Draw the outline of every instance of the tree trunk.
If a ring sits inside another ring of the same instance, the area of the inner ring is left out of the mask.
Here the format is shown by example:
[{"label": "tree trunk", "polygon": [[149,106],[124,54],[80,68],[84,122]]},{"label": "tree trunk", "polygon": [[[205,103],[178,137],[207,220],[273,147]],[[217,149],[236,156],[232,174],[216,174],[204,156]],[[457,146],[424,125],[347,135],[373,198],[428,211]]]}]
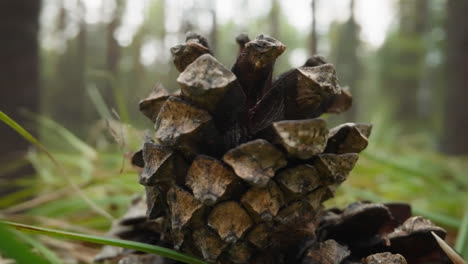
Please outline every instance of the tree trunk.
[{"label": "tree trunk", "polygon": [[269,16],[270,22],[270,34],[275,38],[280,38],[279,33],[280,35],[280,27],[279,23],[280,17],[280,10],[279,1],[277,0],[272,0],[271,3],[271,8]]},{"label": "tree trunk", "polygon": [[124,3],[122,0],[116,0],[114,5],[116,5],[112,20],[107,25],[106,32],[107,36],[106,65],[106,69],[109,75],[108,84],[105,86],[104,97],[108,99],[107,104],[111,107],[115,107],[118,105],[118,101],[117,92],[124,92],[122,91],[117,91],[118,87],[114,87],[118,81],[119,71],[119,66],[121,55],[121,51],[120,46],[117,40],[114,36],[116,31],[119,27],[121,23],[121,19]]},{"label": "tree trunk", "polygon": [[424,75],[424,71],[426,63],[427,47],[426,35],[428,26],[427,22],[429,14],[429,1],[425,0],[399,0],[399,25],[397,31],[392,32],[388,35],[379,53],[380,88],[382,95],[389,99],[393,106],[393,117],[398,120],[406,131],[413,132],[421,126],[427,125],[427,121],[421,117],[419,105],[421,104],[420,95],[420,88],[428,89],[422,86]]},{"label": "tree trunk", "polygon": [[463,155],[468,154],[468,117],[466,107],[466,99],[468,96],[468,69],[465,64],[468,60],[468,32],[466,29],[466,15],[468,12],[468,1],[464,0],[451,0],[447,2],[447,44],[448,48],[447,53],[447,70],[448,82],[446,86],[446,95],[444,123],[441,149],[448,154]]},{"label": "tree trunk", "polygon": [[120,57],[120,49],[119,45],[117,41],[114,37],[114,33],[117,28],[118,28],[119,24],[119,19],[115,18],[108,24],[107,33],[107,63],[106,61],[107,69],[111,75],[115,77],[118,71],[118,65]]},{"label": "tree trunk", "polygon": [[316,0],[312,0],[311,4],[312,16],[312,26],[310,38],[310,55],[314,55],[317,54],[317,41],[316,22]]},{"label": "tree trunk", "polygon": [[[39,84],[38,43],[39,17],[41,1],[18,0],[4,0],[0,2],[0,34],[3,38],[0,42],[0,110],[6,113],[20,124],[24,125],[27,121],[20,111],[25,110],[34,112],[38,112],[39,108]],[[27,141],[4,124],[0,125],[0,166],[3,168],[16,162],[23,159],[26,152],[30,145]],[[17,168],[9,172],[5,172],[0,174],[1,179],[17,179],[21,177],[29,176],[34,173],[32,166],[27,163],[21,163]],[[12,186],[4,186],[0,185],[0,196],[1,196],[16,189]],[[33,127],[27,127],[35,135],[37,130]]]},{"label": "tree trunk", "polygon": [[216,1],[212,0],[210,2],[210,10],[209,8],[212,18],[212,26],[210,34],[210,47],[211,51],[215,54],[217,51],[218,27],[217,22],[216,5]]},{"label": "tree trunk", "polygon": [[350,11],[350,18],[344,23],[339,26],[338,36],[333,52],[335,54],[334,59],[336,67],[337,73],[340,77],[340,83],[344,86],[348,86],[354,97],[356,104],[354,104],[346,114],[346,118],[350,120],[355,121],[358,113],[357,106],[363,105],[359,103],[361,99],[359,95],[359,81],[362,77],[363,68],[359,56],[359,52],[361,44],[361,41],[359,37],[360,28],[354,17],[354,0],[352,0],[349,7]]},{"label": "tree trunk", "polygon": [[[75,115],[78,117],[72,118],[74,123],[72,132],[77,133],[82,136],[85,136],[87,131],[85,124],[89,124],[93,119],[93,113],[89,107],[88,98],[86,95],[86,88],[87,78],[86,73],[88,41],[88,31],[86,22],[84,18],[86,10],[85,5],[83,0],[79,0],[79,7],[81,11],[80,25],[80,29],[76,39],[77,43],[76,51],[75,68],[72,80],[75,80],[73,85],[77,91],[77,97],[74,97],[76,109],[71,109],[71,114],[65,118],[68,120]],[[77,114],[73,113],[78,110]]]},{"label": "tree trunk", "polygon": [[[51,87],[46,87],[48,97],[44,104],[54,120],[75,134],[83,138],[86,136],[87,127],[93,120],[85,115],[90,108],[86,104],[87,100],[85,87],[86,83],[86,69],[88,38],[87,25],[84,20],[85,12],[85,8],[82,0],[77,2],[77,7],[79,11],[79,31],[75,39],[66,39],[65,31],[68,25],[69,17],[68,11],[62,3],[61,5],[59,19],[57,30],[65,40],[66,49],[64,53],[58,56],[54,66],[55,70],[54,77],[46,81],[51,83]],[[71,100],[67,99],[74,98]]]},{"label": "tree trunk", "polygon": [[400,20],[399,33],[403,40],[408,43],[412,43],[412,46],[405,46],[401,43],[400,64],[406,64],[411,73],[403,75],[400,80],[396,84],[397,95],[396,100],[399,106],[396,113],[396,117],[400,120],[404,121],[410,128],[420,117],[418,109],[419,100],[418,95],[418,91],[421,87],[421,80],[423,75],[424,61],[426,54],[424,43],[424,37],[427,27],[427,21],[429,10],[429,1],[425,0],[418,0],[414,1],[406,0],[400,0],[400,10],[401,16]]}]

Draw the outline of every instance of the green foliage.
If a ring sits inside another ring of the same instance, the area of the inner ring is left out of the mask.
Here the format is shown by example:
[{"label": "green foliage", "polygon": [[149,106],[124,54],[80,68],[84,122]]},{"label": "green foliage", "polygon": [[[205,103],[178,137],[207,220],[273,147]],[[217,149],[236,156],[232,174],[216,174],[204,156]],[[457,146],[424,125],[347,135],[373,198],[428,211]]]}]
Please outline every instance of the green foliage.
[{"label": "green foliage", "polygon": [[[8,125],[22,136],[32,144],[39,148],[43,152],[44,152],[58,170],[61,175],[69,184],[72,188],[90,207],[90,208],[94,210],[105,217],[111,220],[114,219],[109,214],[98,206],[86,196],[70,177],[68,175],[64,168],[46,148],[38,140],[22,127],[17,123],[5,114],[0,111],[0,121],[1,121]],[[76,137],[71,136],[72,139]]]},{"label": "green foliage", "polygon": [[424,215],[435,222],[451,229],[461,229],[461,219],[463,215],[463,205],[459,202],[467,200],[468,186],[468,179],[464,176],[468,166],[467,157],[455,158],[438,154],[431,150],[429,136],[425,136],[420,133],[415,136],[402,132],[401,128],[397,125],[390,125],[389,115],[384,112],[379,112],[371,119],[374,126],[368,149],[361,153],[359,161],[346,182],[341,187],[331,204],[343,206],[356,200],[362,199],[380,202],[399,201],[410,203],[415,214]]},{"label": "green foliage", "polygon": [[[18,264],[29,264],[33,263],[38,264],[47,264],[48,262],[42,257],[32,253],[29,247],[25,243],[18,240],[18,238],[13,231],[6,227],[6,225],[0,223],[0,236],[3,242],[0,245],[0,252],[7,257],[15,259]],[[4,242],[9,241],[6,243]]]},{"label": "green foliage", "polygon": [[36,139],[20,125],[15,121],[12,119],[2,111],[0,111],[0,120],[4,123],[9,126],[19,134],[31,143],[41,149],[45,150],[45,148],[41,145],[37,139]]},{"label": "green foliage", "polygon": [[[360,199],[371,200],[376,202],[395,201],[411,202],[415,214],[422,215],[452,230],[460,230],[456,248],[466,253],[466,212],[463,220],[459,201],[466,200],[467,180],[463,173],[466,169],[466,159],[449,158],[420,147],[428,145],[425,137],[413,137],[403,136],[399,126],[389,126],[388,115],[384,112],[377,112],[372,119],[374,129],[368,149],[363,154],[352,174],[339,190],[337,197],[329,204],[341,206]],[[66,129],[44,117],[34,118],[55,141],[55,146],[50,154],[67,172],[71,172],[68,176],[74,181],[84,195],[93,203],[118,218],[124,213],[133,195],[142,192],[143,188],[138,184],[136,172],[131,168],[126,158],[122,169],[122,157],[127,151],[137,149],[142,133],[114,120],[109,123],[114,131],[121,131],[120,139],[126,142],[126,148],[122,149],[109,137],[95,141],[94,146],[82,141]],[[7,217],[11,216],[30,224],[51,226],[71,231],[98,233],[105,232],[110,226],[108,219],[90,208],[85,200],[76,198],[67,180],[62,176],[59,168],[53,163],[45,152],[33,152],[28,155],[38,173],[36,180],[21,182],[25,194],[36,197],[29,201],[21,202],[25,195],[14,194],[0,199],[0,203],[16,204],[2,211]],[[24,134],[19,124],[15,125],[3,113],[2,117]],[[101,135],[109,132],[109,126],[98,130]],[[60,148],[69,149],[63,152]],[[36,243],[42,243],[39,238]]]},{"label": "green foliage", "polygon": [[[150,124],[138,111],[137,102],[146,95],[156,80],[173,92],[179,87],[174,81],[178,73],[170,62],[168,39],[182,40],[184,32],[166,32],[165,0],[153,0],[147,8],[141,25],[129,45],[120,47],[120,58],[118,74],[109,73],[105,66],[106,42],[101,40],[107,34],[105,21],[80,28],[78,33],[64,42],[64,51],[42,49],[43,115],[29,115],[41,128],[41,143],[1,111],[0,119],[44,152],[31,151],[27,158],[35,167],[37,174],[33,180],[21,180],[7,182],[22,187],[20,191],[0,198],[0,207],[10,206],[2,212],[6,218],[40,226],[49,226],[65,230],[101,234],[107,231],[110,226],[109,218],[90,208],[90,204],[102,209],[114,218],[121,217],[134,194],[143,193],[143,187],[138,184],[137,173],[127,161],[131,152],[139,148],[143,132],[128,125],[149,128]],[[348,22],[332,24],[328,37],[322,36],[320,43],[330,43],[331,49],[321,48],[325,56],[336,62],[341,84],[346,85],[355,82],[349,78],[360,76],[356,86],[355,101],[359,108],[357,119],[375,124],[369,147],[362,155],[355,169],[330,204],[342,206],[359,199],[378,201],[402,201],[411,203],[415,214],[420,214],[458,233],[456,249],[468,259],[468,213],[462,202],[467,200],[468,183],[465,173],[468,169],[468,158],[451,158],[435,153],[436,144],[434,120],[441,119],[440,103],[444,93],[443,49],[445,44],[443,28],[445,18],[443,1],[432,1],[430,33],[424,36],[403,34],[395,29],[390,32],[383,46],[376,52],[359,42],[359,26]],[[240,22],[232,20],[218,26],[217,58],[229,67],[235,59],[238,49],[233,37],[243,28],[252,38],[261,33],[268,33],[268,14],[256,19],[246,19]],[[393,119],[402,96],[413,96],[422,79],[426,80],[426,87],[434,99],[424,107],[429,108],[431,118],[411,120],[410,124]],[[275,72],[279,73],[297,65],[290,65],[289,55],[296,49],[306,49],[308,34],[287,23],[287,14],[282,13],[279,39],[289,47],[276,65]],[[143,65],[140,59],[143,46],[150,41],[158,42],[158,58],[153,65]],[[35,248],[51,263],[55,258],[42,243],[41,237],[18,237]],[[0,168],[0,173],[13,170],[25,162],[19,160]],[[417,133],[406,133],[406,127],[413,124],[417,125]],[[84,199],[76,199],[76,190],[70,183],[76,186]],[[63,33],[65,25],[58,25],[54,32]],[[421,76],[424,69],[429,66],[426,76]]]},{"label": "green foliage", "polygon": [[351,86],[351,89],[357,89],[357,80],[362,79],[362,67],[360,59],[361,41],[359,37],[360,27],[352,17],[342,24],[335,23],[331,26],[335,27],[331,44],[330,60],[336,67],[338,76],[340,76],[340,83],[345,86]]},{"label": "green foliage", "polygon": [[42,256],[51,264],[59,264],[63,263],[60,259],[56,254],[56,253],[49,249],[36,238],[24,233],[22,233],[18,231],[13,231],[14,235],[21,240],[28,244]]},{"label": "green foliage", "polygon": [[388,88],[396,84],[398,80],[414,79],[418,80],[421,76],[425,49],[423,39],[417,38],[417,36],[399,34],[398,32],[393,32],[388,35],[384,45],[380,48],[381,72],[382,83],[381,84]]},{"label": "green foliage", "polygon": [[457,237],[457,239],[455,245],[455,250],[456,250],[466,259],[468,259],[468,207],[466,204],[463,218]]},{"label": "green foliage", "polygon": [[[74,153],[52,153],[28,132],[4,113],[0,111],[0,120],[8,124],[28,140],[40,147],[43,152],[30,154],[30,159],[38,170],[39,177],[36,182],[29,182],[26,187],[31,185],[28,194],[33,194],[37,196],[29,201],[15,205],[3,211],[7,215],[23,216],[26,220],[31,217],[44,220],[50,218],[59,219],[65,222],[69,229],[76,229],[87,228],[105,230],[109,228],[110,223],[106,217],[97,211],[90,211],[89,202],[100,208],[114,209],[114,215],[121,215],[129,203],[132,196],[142,189],[135,180],[136,176],[134,172],[124,170],[120,173],[116,171],[122,164],[120,155],[118,150],[112,148],[112,152],[100,152],[90,147],[64,128],[44,117],[37,117],[38,121],[46,124],[44,129],[57,132],[62,140],[76,149]],[[13,223],[5,223],[18,229],[32,231],[37,233],[84,241],[101,244],[125,247],[160,255],[187,263],[205,263],[175,251],[146,244],[87,235],[76,234],[68,232],[29,226]],[[67,180],[63,177],[55,177],[63,171],[62,165],[68,171],[82,171],[82,175],[70,175],[66,176],[77,180],[80,190],[87,199],[76,199],[68,186]],[[30,238],[25,238],[30,244],[48,258],[50,263],[57,263],[57,257],[37,240]],[[18,202],[22,198],[14,194],[3,198],[0,201]],[[42,188],[33,188],[35,184],[40,184]],[[27,211],[19,215],[14,215],[23,210]],[[23,263],[42,263],[40,262],[19,262]],[[14,252],[10,256],[16,259]],[[94,177],[95,172],[100,175]],[[96,161],[100,166],[95,166]]]},{"label": "green foliage", "polygon": [[[177,251],[161,247],[143,243],[124,240],[108,238],[106,237],[82,234],[40,227],[5,221],[0,221],[0,225],[4,225],[12,227],[20,231],[28,233],[32,233],[67,239],[69,239],[86,242],[97,244],[121,247],[131,249],[148,253],[155,254],[185,263],[192,264],[206,264],[206,263],[193,257],[177,252]],[[47,263],[45,262],[19,262],[22,263]],[[1,243],[5,245],[9,243]],[[15,257],[19,257],[17,254]]]}]

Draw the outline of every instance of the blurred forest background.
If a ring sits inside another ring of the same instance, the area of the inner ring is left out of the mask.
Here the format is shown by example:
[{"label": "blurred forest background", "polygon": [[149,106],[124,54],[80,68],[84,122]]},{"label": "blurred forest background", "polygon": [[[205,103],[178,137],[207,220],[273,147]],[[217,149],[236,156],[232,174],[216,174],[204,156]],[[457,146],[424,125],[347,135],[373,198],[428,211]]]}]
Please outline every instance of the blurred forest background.
[{"label": "blurred forest background", "polygon": [[[363,154],[356,168],[331,205],[343,205],[357,199],[411,202],[416,213],[424,215],[446,227],[454,234],[467,219],[468,159],[468,115],[465,104],[468,93],[468,1],[462,0],[236,0],[178,0],[45,0],[41,1],[9,0],[0,2],[0,31],[3,35],[0,44],[0,108],[35,135],[66,169],[68,179],[72,179],[92,201],[106,209],[114,217],[118,217],[130,200],[132,193],[142,192],[134,171],[125,159],[138,148],[145,129],[150,129],[150,123],[138,110],[138,101],[145,97],[156,83],[160,83],[170,90],[177,90],[177,71],[172,64],[169,48],[184,42],[185,33],[192,30],[208,37],[217,58],[230,68],[238,51],[234,38],[241,32],[247,32],[251,38],[262,33],[273,36],[285,44],[287,49],[277,62],[275,70],[277,74],[303,64],[311,54],[320,54],[336,66],[340,84],[350,88],[354,98],[353,110],[341,116],[327,116],[330,125],[340,122],[366,122],[375,124],[369,147]],[[0,173],[1,187],[0,207],[5,215],[25,221],[90,233],[103,233],[110,224],[109,220],[94,212],[70,190],[69,184],[45,155],[31,149],[27,142],[4,125],[0,125]],[[48,243],[56,247],[61,246],[49,239]]]}]

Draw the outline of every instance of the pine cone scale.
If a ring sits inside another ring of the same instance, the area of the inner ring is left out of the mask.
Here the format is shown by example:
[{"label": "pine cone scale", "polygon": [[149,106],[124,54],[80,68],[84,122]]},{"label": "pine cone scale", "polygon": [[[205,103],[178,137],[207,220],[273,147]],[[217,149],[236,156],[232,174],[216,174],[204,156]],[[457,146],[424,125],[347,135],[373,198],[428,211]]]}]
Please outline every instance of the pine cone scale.
[{"label": "pine cone scale", "polygon": [[138,230],[145,230],[145,236],[159,237],[156,241],[201,258],[210,263],[229,264],[344,263],[419,263],[428,254],[439,253],[433,244],[425,244],[412,253],[404,248],[409,244],[427,240],[430,231],[445,236],[445,231],[426,222],[409,217],[408,208],[403,206],[359,203],[342,210],[337,209],[325,210],[323,203],[332,197],[337,187],[346,179],[358,160],[360,152],[367,147],[372,125],[347,123],[329,130],[324,119],[319,118],[323,113],[343,112],[351,106],[351,94],[339,85],[334,66],[318,56],[311,57],[302,67],[293,69],[273,79],[273,68],[276,60],[285,50],[285,45],[273,38],[261,35],[251,41],[246,35],[238,36],[239,55],[231,70],[219,63],[211,53],[206,39],[197,34],[189,33],[184,44],[171,48],[176,68],[181,72],[177,80],[181,90],[180,94],[174,95],[157,89],[147,98],[140,102],[140,109],[154,124],[154,138],[146,139],[142,151],[137,152],[132,159],[132,164],[143,168],[139,180],[146,190],[146,217],[129,214],[129,219],[120,225],[138,224]]}]

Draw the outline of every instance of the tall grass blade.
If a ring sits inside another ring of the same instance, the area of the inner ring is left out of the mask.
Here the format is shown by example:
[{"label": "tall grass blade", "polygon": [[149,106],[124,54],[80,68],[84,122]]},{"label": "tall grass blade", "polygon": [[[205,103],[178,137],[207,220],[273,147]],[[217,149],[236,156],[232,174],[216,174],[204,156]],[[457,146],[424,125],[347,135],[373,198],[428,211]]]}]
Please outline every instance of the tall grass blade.
[{"label": "tall grass blade", "polygon": [[0,120],[13,129],[23,137],[31,143],[35,145],[40,149],[44,151],[46,154],[50,155],[42,144],[27,131],[21,126],[2,111],[0,111]]},{"label": "tall grass blade", "polygon": [[115,219],[111,215],[91,201],[72,180],[65,171],[65,170],[61,165],[47,149],[33,136],[20,125],[12,119],[2,111],[0,111],[0,120],[9,126],[13,129],[23,137],[38,148],[45,153],[59,170],[64,178],[68,181],[70,185],[79,196],[95,211],[99,214],[105,217],[111,221]]},{"label": "tall grass blade", "polygon": [[38,121],[50,130],[56,133],[63,138],[66,142],[85,155],[91,159],[95,159],[97,155],[96,151],[90,146],[82,140],[67,129],[54,121],[53,120],[42,115],[36,114],[31,112],[27,112],[27,115],[33,119]]},{"label": "tall grass blade", "polygon": [[98,78],[105,80],[111,85],[116,105],[122,120],[125,124],[129,122],[129,117],[128,110],[125,103],[125,99],[118,86],[118,82],[115,76],[109,72],[108,71],[96,70],[91,70],[90,73],[91,77]]},{"label": "tall grass blade", "polygon": [[32,253],[29,247],[23,243],[20,242],[12,231],[7,228],[4,224],[0,223],[0,236],[2,241],[3,241],[0,245],[0,252],[5,256],[13,259],[19,264],[29,264],[33,263],[38,264],[47,264],[48,262],[43,258],[37,255]]},{"label": "tall grass blade", "polygon": [[425,210],[421,210],[417,208],[413,208],[413,214],[415,215],[419,215],[429,219],[434,222],[444,226],[456,229],[460,228],[460,224],[461,224],[459,219],[446,215],[435,213]]},{"label": "tall grass blade", "polygon": [[90,98],[98,113],[101,117],[103,119],[107,120],[112,118],[112,116],[107,105],[104,100],[101,94],[98,90],[95,85],[88,87],[87,91]]},{"label": "tall grass blade", "polygon": [[40,242],[33,238],[23,233],[17,231],[13,233],[15,234],[15,236],[19,238],[37,250],[49,263],[54,264],[61,264],[63,263],[56,254],[45,246]]},{"label": "tall grass blade", "polygon": [[130,241],[97,236],[69,232],[46,228],[39,227],[4,221],[0,221],[0,223],[13,227],[20,231],[45,235],[55,237],[76,240],[98,244],[121,247],[158,255],[175,260],[190,264],[207,264],[204,262],[191,256],[166,248],[143,243]]},{"label": "tall grass blade", "polygon": [[459,230],[458,233],[455,245],[455,249],[459,252],[461,253],[464,258],[468,258],[468,206],[466,206],[462,222]]}]

